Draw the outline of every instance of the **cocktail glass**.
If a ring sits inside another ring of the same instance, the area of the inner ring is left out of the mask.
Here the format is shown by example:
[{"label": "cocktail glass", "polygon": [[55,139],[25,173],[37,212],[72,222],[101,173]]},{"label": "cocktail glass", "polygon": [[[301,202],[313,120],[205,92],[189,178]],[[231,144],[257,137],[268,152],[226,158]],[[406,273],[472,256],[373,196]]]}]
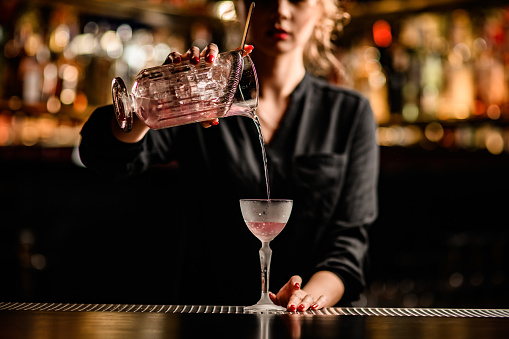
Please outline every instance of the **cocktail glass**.
[{"label": "cocktail glass", "polygon": [[290,216],[293,204],[293,200],[283,199],[241,199],[240,202],[241,211],[245,222],[251,232],[262,242],[262,246],[259,252],[261,267],[261,299],[254,305],[245,307],[245,311],[254,313],[258,313],[274,311],[286,311],[285,307],[278,306],[273,303],[269,296],[269,287],[270,265],[272,251],[268,245],[282,230],[285,226]]}]

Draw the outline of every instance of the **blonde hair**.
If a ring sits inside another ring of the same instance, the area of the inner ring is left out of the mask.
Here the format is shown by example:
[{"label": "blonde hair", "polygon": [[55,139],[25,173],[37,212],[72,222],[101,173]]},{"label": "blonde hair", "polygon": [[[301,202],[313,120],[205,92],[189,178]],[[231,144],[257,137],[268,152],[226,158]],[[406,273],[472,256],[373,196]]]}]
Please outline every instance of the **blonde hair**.
[{"label": "blonde hair", "polygon": [[[325,78],[332,82],[339,84],[344,84],[350,82],[343,65],[334,53],[335,46],[332,40],[342,33],[343,27],[350,22],[350,15],[345,8],[345,4],[350,0],[318,0],[318,6],[321,6],[321,18],[317,23],[309,41],[309,48],[305,49],[303,57],[306,70],[316,76]],[[244,0],[234,0],[237,17],[245,18],[247,14],[247,9],[244,5]]]},{"label": "blonde hair", "polygon": [[350,15],[345,10],[344,5],[342,0],[319,0],[322,7],[322,19],[318,21],[309,42],[309,46],[304,53],[304,63],[307,70],[317,76],[326,78],[336,83],[344,83],[349,81],[344,67],[334,53],[335,46],[332,39],[343,31],[343,27],[350,21]]}]

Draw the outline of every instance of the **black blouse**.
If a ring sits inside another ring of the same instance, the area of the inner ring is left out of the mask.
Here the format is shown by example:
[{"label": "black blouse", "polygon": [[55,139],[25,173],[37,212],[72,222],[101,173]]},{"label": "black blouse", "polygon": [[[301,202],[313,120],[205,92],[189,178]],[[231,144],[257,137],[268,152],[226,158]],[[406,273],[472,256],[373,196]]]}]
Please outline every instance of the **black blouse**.
[{"label": "black blouse", "polygon": [[[182,304],[246,305],[257,301],[260,293],[260,277],[258,257],[259,242],[248,230],[242,219],[238,200],[242,198],[267,198],[261,148],[256,126],[249,117],[232,117],[221,119],[219,125],[204,130],[198,123],[160,130],[152,130],[138,143],[126,144],[115,139],[111,132],[110,123],[113,112],[111,105],[96,110],[83,127],[80,153],[82,161],[87,167],[118,180],[144,171],[152,165],[178,161],[180,189],[166,193],[181,196],[178,215],[169,216],[161,226],[175,228],[179,236],[168,240],[168,246],[179,246],[179,258],[168,258],[168,271],[177,287],[172,291],[160,292],[171,294],[171,302]],[[293,275],[301,275],[305,282],[315,271],[326,270],[336,273],[345,283],[345,293],[341,304],[356,300],[365,285],[364,272],[368,246],[368,227],[377,217],[378,147],[376,143],[376,125],[368,101],[354,91],[337,87],[307,74],[292,94],[289,107],[271,141],[266,147],[268,161],[271,198],[286,198],[295,200],[288,226],[269,244],[273,250],[270,286],[274,293]]]}]

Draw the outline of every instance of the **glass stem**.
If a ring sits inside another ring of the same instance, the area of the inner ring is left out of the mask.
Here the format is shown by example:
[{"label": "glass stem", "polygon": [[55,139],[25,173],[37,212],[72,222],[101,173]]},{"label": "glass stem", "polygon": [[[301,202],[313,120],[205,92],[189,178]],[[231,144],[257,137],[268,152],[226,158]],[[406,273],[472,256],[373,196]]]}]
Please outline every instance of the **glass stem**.
[{"label": "glass stem", "polygon": [[272,250],[269,246],[269,242],[262,242],[262,246],[259,252],[260,257],[261,269],[261,275],[262,299],[271,299],[268,297],[269,287],[269,282],[270,266]]}]

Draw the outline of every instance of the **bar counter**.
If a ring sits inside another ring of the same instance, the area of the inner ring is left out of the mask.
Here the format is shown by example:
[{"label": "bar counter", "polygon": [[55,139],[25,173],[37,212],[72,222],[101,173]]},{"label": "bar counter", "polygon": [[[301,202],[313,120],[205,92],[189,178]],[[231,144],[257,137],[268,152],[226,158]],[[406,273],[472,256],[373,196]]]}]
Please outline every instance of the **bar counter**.
[{"label": "bar counter", "polygon": [[21,338],[65,338],[82,339],[105,338],[109,339],[124,338],[248,338],[265,339],[296,338],[364,338],[385,339],[410,338],[414,339],[427,338],[439,339],[480,338],[485,339],[509,337],[509,309],[442,309],[420,308],[362,308],[358,307],[342,308],[326,308],[322,310],[292,313],[286,312],[259,314],[247,314],[242,306],[154,305],[111,304],[24,303],[0,302],[0,338],[16,339]]}]

